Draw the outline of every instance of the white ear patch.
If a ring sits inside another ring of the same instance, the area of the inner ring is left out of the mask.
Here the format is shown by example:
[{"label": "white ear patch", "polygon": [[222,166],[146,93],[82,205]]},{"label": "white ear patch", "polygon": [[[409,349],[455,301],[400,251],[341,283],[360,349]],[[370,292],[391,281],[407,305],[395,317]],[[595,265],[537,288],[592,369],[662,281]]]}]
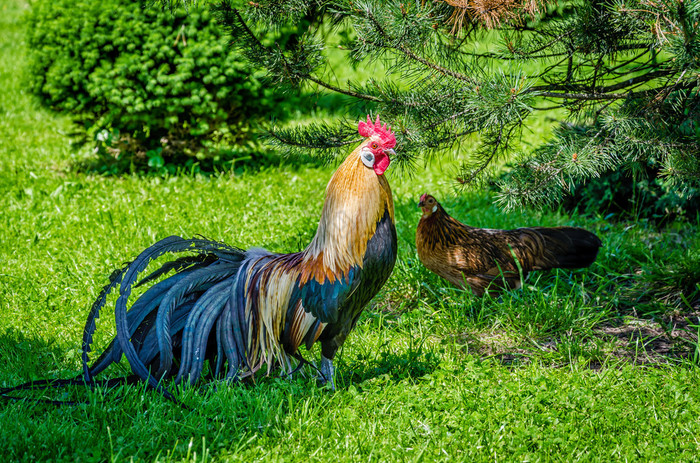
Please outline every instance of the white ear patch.
[{"label": "white ear patch", "polygon": [[436,212],[437,208],[437,205],[433,207],[432,210],[433,213]]},{"label": "white ear patch", "polygon": [[364,165],[370,168],[374,166],[375,161],[375,157],[371,150],[367,149],[368,148],[363,148],[360,153],[360,156],[362,161]]}]

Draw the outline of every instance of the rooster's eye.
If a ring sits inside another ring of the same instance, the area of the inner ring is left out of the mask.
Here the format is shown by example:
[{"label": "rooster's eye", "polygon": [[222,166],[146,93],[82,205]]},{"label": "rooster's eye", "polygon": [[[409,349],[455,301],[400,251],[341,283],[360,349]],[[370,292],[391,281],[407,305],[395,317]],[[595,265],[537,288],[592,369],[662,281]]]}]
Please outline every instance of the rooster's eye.
[{"label": "rooster's eye", "polygon": [[378,147],[378,143],[376,142],[372,142],[371,144],[371,148],[373,149],[377,149]]}]

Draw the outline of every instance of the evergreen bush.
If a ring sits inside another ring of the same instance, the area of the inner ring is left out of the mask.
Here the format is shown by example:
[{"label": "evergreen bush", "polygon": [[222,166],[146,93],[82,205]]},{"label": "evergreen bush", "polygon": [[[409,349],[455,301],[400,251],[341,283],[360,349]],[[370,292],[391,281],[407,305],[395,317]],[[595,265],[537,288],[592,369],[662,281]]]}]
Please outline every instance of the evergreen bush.
[{"label": "evergreen bush", "polygon": [[107,0],[100,2],[81,0],[37,0],[29,16],[29,42],[32,52],[31,87],[44,103],[57,110],[72,113],[98,144],[102,169],[137,168],[145,166],[161,170],[220,155],[222,147],[239,146],[234,151],[251,142],[250,121],[271,114],[278,106],[242,59],[230,50],[227,36],[206,8],[192,8],[188,11],[150,8],[129,0]]}]

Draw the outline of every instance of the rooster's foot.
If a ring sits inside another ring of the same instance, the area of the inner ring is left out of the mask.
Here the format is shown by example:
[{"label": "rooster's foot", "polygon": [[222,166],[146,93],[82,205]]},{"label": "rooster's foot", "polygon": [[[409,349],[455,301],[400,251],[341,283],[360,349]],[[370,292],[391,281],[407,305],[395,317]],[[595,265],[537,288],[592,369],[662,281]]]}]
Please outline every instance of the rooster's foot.
[{"label": "rooster's foot", "polygon": [[320,374],[317,379],[321,384],[330,386],[331,391],[335,391],[334,381],[333,379],[334,373],[334,369],[333,364],[331,360],[321,355]]}]

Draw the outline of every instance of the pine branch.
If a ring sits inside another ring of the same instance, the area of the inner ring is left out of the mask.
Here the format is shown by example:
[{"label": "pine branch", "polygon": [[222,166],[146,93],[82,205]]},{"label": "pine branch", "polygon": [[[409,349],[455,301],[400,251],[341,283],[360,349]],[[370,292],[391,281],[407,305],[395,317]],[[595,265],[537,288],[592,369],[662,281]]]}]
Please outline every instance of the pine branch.
[{"label": "pine branch", "polygon": [[[474,180],[478,178],[492,162],[501,148],[501,144],[503,140],[504,126],[502,125],[497,132],[496,138],[492,143],[490,153],[479,164],[476,169],[472,169],[467,176],[462,176],[457,181],[463,185],[468,185],[474,182]],[[509,139],[516,127],[511,127],[505,139]]]},{"label": "pine branch", "polygon": [[[283,63],[283,67],[289,71],[289,75],[293,75],[295,79],[302,81],[308,80],[331,91],[355,98],[363,99],[369,101],[379,102],[381,99],[372,95],[364,94],[350,90],[343,89],[324,81],[308,72],[303,72],[295,71],[280,48],[277,52]],[[244,33],[248,40],[247,43],[252,46],[257,53],[269,56],[272,54],[269,47],[265,46],[247,24],[241,14],[239,9],[230,7],[229,3],[222,3],[219,8],[219,11],[233,15],[234,21],[228,20],[227,25],[237,24]]]},{"label": "pine branch", "polygon": [[[558,85],[536,86],[531,87],[529,91],[538,93],[541,92],[551,92],[561,90],[579,92],[588,90],[593,99],[605,99],[596,97],[596,96],[612,92],[634,86],[640,83],[645,83],[663,77],[667,77],[676,73],[673,71],[665,71],[661,70],[647,73],[643,75],[633,77],[621,82],[604,87],[595,87],[595,78],[590,86],[580,85]],[[615,99],[619,97],[616,94]],[[569,98],[577,98],[575,97],[566,97]]]},{"label": "pine branch", "polygon": [[[470,21],[460,37],[447,33],[453,8],[443,1],[417,2],[366,0],[267,0],[261,0],[249,28],[242,11],[228,7],[233,39],[252,61],[268,69],[268,77],[296,89],[343,96],[343,100],[391,119],[401,140],[398,165],[409,167],[418,159],[459,151],[472,153],[461,173],[464,184],[486,177],[498,158],[511,158],[529,113],[567,108],[566,123],[551,141],[523,155],[500,196],[502,204],[542,204],[558,200],[577,179],[590,178],[607,169],[618,169],[624,161],[654,159],[670,175],[689,177],[700,170],[698,139],[700,132],[700,9],[675,2],[660,2],[663,13],[643,11],[649,0],[602,1],[584,0],[569,5],[566,15],[547,15],[546,20],[522,24],[495,24],[487,33],[478,21]],[[277,145],[299,150],[331,150],[357,141],[354,125],[345,121],[272,131],[270,137]],[[387,73],[363,72],[359,81],[336,79],[324,51],[336,37],[318,25],[322,22],[343,33],[341,44],[349,61],[369,68],[380,61]],[[265,32],[271,30],[276,34],[303,18],[305,24],[290,40],[276,40]],[[465,144],[465,137],[480,132],[478,142]],[[519,69],[521,63],[532,72],[528,76]],[[504,18],[517,13],[503,10]]]},{"label": "pine branch", "polygon": [[342,89],[338,87],[334,86],[315,77],[312,75],[308,74],[303,77],[316,84],[334,92],[339,93],[344,95],[369,101],[379,102],[383,101],[382,99],[372,95],[360,93],[355,91]]},{"label": "pine branch", "polygon": [[[663,86],[637,92],[619,93],[595,93],[591,92],[587,93],[548,92],[536,92],[537,96],[541,96],[551,98],[557,98],[579,100],[589,101],[606,100],[617,100],[633,98],[644,98],[655,95],[662,95],[674,90],[692,89],[697,88],[700,84],[697,82],[689,82],[684,84],[680,84],[671,88]],[[638,86],[646,82],[641,81],[637,83]]]},{"label": "pine branch", "polygon": [[[356,127],[346,127],[339,129],[334,129],[318,124],[313,124],[305,128],[303,132],[287,130],[277,130],[271,129],[267,134],[276,140],[284,146],[289,146],[297,148],[316,149],[331,149],[358,143],[362,139],[356,136]],[[314,133],[318,135],[313,138],[304,137],[308,133]]]},{"label": "pine branch", "polygon": [[[415,53],[404,45],[400,44],[401,45],[393,45],[390,47],[401,52],[406,56],[411,59],[422,64],[428,68],[440,73],[454,78],[464,82],[475,83],[471,78],[452,70],[445,68],[422,57]],[[370,11],[366,11],[365,14],[368,19],[373,23],[375,28],[388,43],[396,43],[396,40],[389,36],[374,15]]]}]

